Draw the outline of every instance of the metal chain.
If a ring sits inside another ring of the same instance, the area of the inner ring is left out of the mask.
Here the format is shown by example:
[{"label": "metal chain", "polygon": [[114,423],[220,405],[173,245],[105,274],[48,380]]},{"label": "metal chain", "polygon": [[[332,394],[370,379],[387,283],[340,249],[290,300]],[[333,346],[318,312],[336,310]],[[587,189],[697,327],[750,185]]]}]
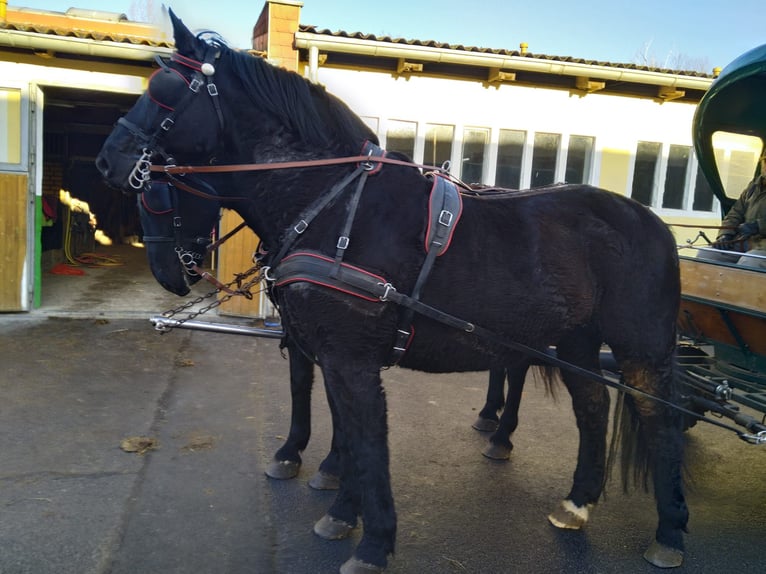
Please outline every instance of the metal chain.
[{"label": "metal chain", "polygon": [[[166,325],[156,328],[163,334],[182,325],[186,321],[191,320],[218,307],[232,298],[236,295],[243,296],[248,299],[252,299],[254,295],[251,290],[253,286],[261,282],[263,278],[263,271],[259,262],[243,273],[236,274],[233,280],[225,285],[227,289],[236,284],[236,288],[233,293],[228,293],[196,311],[189,312],[185,317],[178,319],[171,325]],[[204,301],[221,293],[224,288],[218,288],[205,294],[183,303],[177,307],[168,310],[162,313],[162,317],[171,318]],[[247,282],[243,281],[253,274],[257,274]],[[260,288],[256,293],[260,293],[264,288]]]}]

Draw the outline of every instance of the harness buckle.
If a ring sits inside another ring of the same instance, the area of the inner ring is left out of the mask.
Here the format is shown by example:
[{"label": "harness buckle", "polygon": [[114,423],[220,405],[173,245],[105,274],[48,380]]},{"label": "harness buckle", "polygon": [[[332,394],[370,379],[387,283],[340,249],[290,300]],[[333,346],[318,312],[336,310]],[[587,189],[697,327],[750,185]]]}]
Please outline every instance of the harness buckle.
[{"label": "harness buckle", "polygon": [[214,96],[212,97],[218,96],[218,92],[217,87],[214,83],[208,83],[207,86],[207,90],[210,96]]},{"label": "harness buckle", "polygon": [[438,223],[447,227],[451,227],[454,215],[452,212],[446,210],[442,210],[439,215],[438,219]]},{"label": "harness buckle", "polygon": [[161,129],[165,131],[169,131],[174,124],[174,120],[170,117],[166,117],[162,122],[160,125]]},{"label": "harness buckle", "polygon": [[384,293],[378,298],[382,301],[389,301],[388,297],[391,292],[397,292],[396,288],[390,283],[378,283],[377,285],[384,288]]},{"label": "harness buckle", "polygon": [[176,228],[180,228],[182,225],[180,216],[175,216],[173,219],[173,227]]},{"label": "harness buckle", "polygon": [[308,223],[304,220],[303,219],[295,225],[294,230],[297,234],[302,234],[308,227]]},{"label": "harness buckle", "polygon": [[194,78],[193,78],[189,84],[189,88],[192,92],[197,93],[198,93],[199,89],[202,85],[203,84],[202,80],[196,77]]},{"label": "harness buckle", "polygon": [[347,249],[349,242],[349,237],[345,236],[340,236],[337,243],[336,248],[339,249],[343,250]]}]

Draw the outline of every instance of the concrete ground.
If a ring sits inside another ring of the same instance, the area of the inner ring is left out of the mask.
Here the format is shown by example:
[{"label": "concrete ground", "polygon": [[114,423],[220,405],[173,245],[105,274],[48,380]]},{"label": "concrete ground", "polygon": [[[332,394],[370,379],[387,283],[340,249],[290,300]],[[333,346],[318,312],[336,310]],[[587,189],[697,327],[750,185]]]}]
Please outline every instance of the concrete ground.
[{"label": "concrete ground", "polygon": [[[310,530],[332,501],[333,493],[312,491],[306,483],[329,446],[330,424],[322,388],[314,394],[314,434],[298,479],[273,482],[263,471],[287,434],[289,418],[288,367],[275,340],[178,330],[162,335],[154,331],[147,317],[179,301],[147,280],[145,270],[114,268],[99,271],[85,289],[69,289],[69,296],[58,300],[51,292],[40,310],[24,315],[0,315],[0,574],[312,574],[336,572],[360,537],[334,543],[321,540]],[[527,384],[510,463],[497,463],[480,456],[486,438],[469,427],[484,399],[486,374],[425,375],[396,368],[383,372],[389,404],[392,481],[399,520],[397,552],[386,571],[393,574],[450,573],[648,573],[658,571],[640,558],[657,525],[652,496],[641,491],[624,495],[615,479],[584,532],[562,532],[550,526],[545,517],[568,491],[576,454],[576,428],[564,389],[556,400],[546,396],[542,384]],[[724,430],[700,423],[688,433],[689,506],[691,512],[685,564],[676,573],[762,572],[766,563],[766,508],[764,447],[749,446]],[[146,436],[157,442],[142,455],[121,450],[122,440]]]}]

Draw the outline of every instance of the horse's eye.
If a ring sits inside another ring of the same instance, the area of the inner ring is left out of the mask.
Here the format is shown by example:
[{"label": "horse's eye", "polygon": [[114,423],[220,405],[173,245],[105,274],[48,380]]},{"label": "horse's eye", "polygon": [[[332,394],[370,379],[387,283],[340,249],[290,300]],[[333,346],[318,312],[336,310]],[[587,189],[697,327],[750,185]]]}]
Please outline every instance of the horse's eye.
[{"label": "horse's eye", "polygon": [[163,107],[172,110],[179,101],[189,86],[189,81],[179,72],[171,68],[163,68],[154,72],[150,78],[147,91],[149,96],[154,102]]}]

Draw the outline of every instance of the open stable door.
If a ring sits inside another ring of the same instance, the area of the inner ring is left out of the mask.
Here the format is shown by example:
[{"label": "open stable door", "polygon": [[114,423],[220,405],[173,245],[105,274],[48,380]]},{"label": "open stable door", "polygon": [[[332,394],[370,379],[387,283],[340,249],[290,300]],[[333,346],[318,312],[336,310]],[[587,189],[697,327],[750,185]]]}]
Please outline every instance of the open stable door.
[{"label": "open stable door", "polygon": [[30,201],[30,180],[28,171],[29,159],[29,100],[27,87],[0,84],[0,312],[26,311],[30,309],[30,282],[32,278],[31,267],[34,260],[31,233],[34,202]]},{"label": "open stable door", "polygon": [[[248,227],[244,227],[221,246],[218,251],[218,279],[225,283],[231,281],[237,273],[242,273],[248,270],[253,264],[253,256],[258,244],[258,238]],[[248,299],[241,296],[236,296],[223,303],[219,308],[220,313],[228,315],[247,317],[260,318],[270,314],[268,300],[259,290],[260,286],[253,289],[253,299]],[[220,223],[220,233],[222,237],[237,227],[242,221],[239,215],[232,210],[224,210]]]}]

